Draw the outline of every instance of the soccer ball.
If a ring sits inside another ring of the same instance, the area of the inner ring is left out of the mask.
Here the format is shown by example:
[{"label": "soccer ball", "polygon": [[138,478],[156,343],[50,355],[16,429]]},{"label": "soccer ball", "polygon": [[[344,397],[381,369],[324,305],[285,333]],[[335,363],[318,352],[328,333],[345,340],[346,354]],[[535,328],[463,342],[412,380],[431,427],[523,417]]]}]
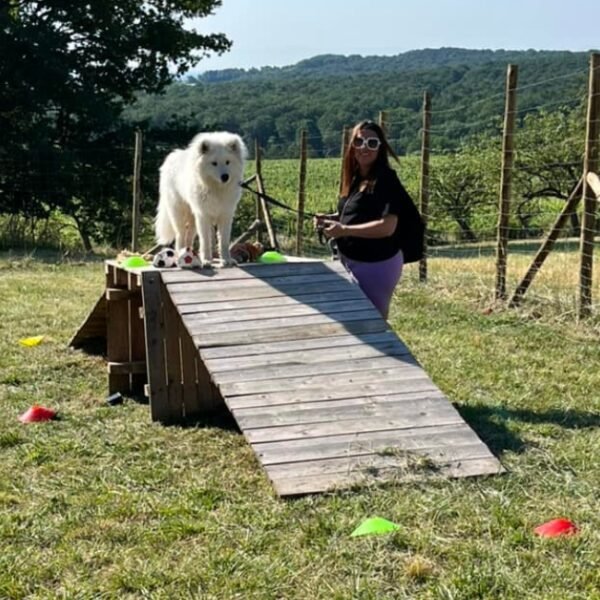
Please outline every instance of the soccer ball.
[{"label": "soccer ball", "polygon": [[190,247],[180,249],[179,256],[177,261],[177,265],[181,268],[200,268],[201,264],[198,255],[194,249]]},{"label": "soccer ball", "polygon": [[169,268],[177,266],[177,256],[175,251],[171,248],[167,248],[162,250],[155,255],[152,263],[154,267],[159,268]]}]

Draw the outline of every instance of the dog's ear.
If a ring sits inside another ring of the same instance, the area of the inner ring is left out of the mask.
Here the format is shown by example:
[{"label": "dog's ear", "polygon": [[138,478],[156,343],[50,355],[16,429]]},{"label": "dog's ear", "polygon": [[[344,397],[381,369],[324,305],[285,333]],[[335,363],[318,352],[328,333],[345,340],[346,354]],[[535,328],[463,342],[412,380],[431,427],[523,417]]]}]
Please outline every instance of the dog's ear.
[{"label": "dog's ear", "polygon": [[209,143],[205,140],[203,140],[200,146],[200,154],[205,154],[209,152],[210,148]]},{"label": "dog's ear", "polygon": [[238,155],[241,153],[239,144],[237,140],[234,140],[229,143],[229,149],[233,152]]}]

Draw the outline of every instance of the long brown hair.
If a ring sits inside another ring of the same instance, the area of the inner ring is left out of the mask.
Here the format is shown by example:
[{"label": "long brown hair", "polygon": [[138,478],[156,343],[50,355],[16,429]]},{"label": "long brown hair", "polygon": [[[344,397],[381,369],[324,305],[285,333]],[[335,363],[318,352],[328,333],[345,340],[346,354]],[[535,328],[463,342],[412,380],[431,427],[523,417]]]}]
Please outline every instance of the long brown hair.
[{"label": "long brown hair", "polygon": [[374,179],[379,171],[383,168],[391,168],[389,158],[391,156],[399,163],[398,157],[390,145],[383,129],[374,121],[364,120],[355,125],[351,132],[343,159],[342,168],[342,182],[340,193],[342,197],[347,197],[353,180],[358,171],[358,164],[355,158],[353,142],[361,130],[365,129],[373,132],[377,135],[381,142],[375,162],[372,165],[370,170],[369,179]]}]

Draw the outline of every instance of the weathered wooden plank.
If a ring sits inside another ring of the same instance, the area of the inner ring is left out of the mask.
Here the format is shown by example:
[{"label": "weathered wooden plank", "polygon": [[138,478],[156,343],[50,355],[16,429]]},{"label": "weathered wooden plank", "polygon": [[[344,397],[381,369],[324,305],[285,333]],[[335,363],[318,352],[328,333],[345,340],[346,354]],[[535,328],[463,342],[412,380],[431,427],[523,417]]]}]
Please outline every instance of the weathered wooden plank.
[{"label": "weathered wooden plank", "polygon": [[185,409],[182,370],[181,343],[179,335],[180,331],[180,317],[173,305],[172,301],[166,293],[163,301],[164,325],[166,333],[164,345],[165,359],[167,379],[167,389],[169,409],[171,410],[174,420],[184,420],[186,417]]},{"label": "weathered wooden plank", "polygon": [[373,304],[366,298],[328,303],[324,306],[313,306],[303,303],[298,303],[293,306],[275,303],[271,306],[263,306],[259,308],[245,308],[219,311],[192,313],[188,311],[183,315],[188,323],[192,322],[203,323],[208,330],[212,324],[230,324],[255,320],[267,320],[275,318],[321,315],[327,315],[333,318],[337,315],[346,312],[353,312],[359,310],[373,310]]},{"label": "weathered wooden plank", "polygon": [[334,347],[348,347],[364,343],[369,345],[399,340],[394,332],[388,329],[387,331],[355,335],[347,333],[342,335],[317,338],[271,342],[259,343],[248,345],[208,348],[201,350],[202,355],[206,360],[233,357],[246,357],[278,353],[316,349],[324,349]]},{"label": "weathered wooden plank", "polygon": [[337,273],[317,273],[319,274],[301,275],[295,275],[291,274],[283,277],[275,277],[265,280],[254,278],[236,280],[232,285],[232,281],[219,279],[213,280],[209,278],[198,281],[194,280],[183,283],[174,283],[167,286],[169,293],[174,294],[185,292],[189,293],[194,292],[201,294],[204,290],[209,291],[230,289],[234,284],[237,289],[260,288],[273,288],[285,291],[289,287],[296,287],[299,285],[320,283],[341,282],[345,281],[347,285],[355,285],[349,278]]},{"label": "weathered wooden plank", "polygon": [[346,271],[342,264],[336,261],[322,262],[301,262],[274,264],[251,263],[240,265],[236,268],[195,270],[182,269],[166,270],[162,272],[162,278],[167,286],[176,283],[183,283],[207,280],[216,281],[232,281],[242,279],[269,279],[275,277],[318,274],[337,273],[345,275]]},{"label": "weathered wooden plank", "polygon": [[380,315],[372,305],[370,308],[330,315],[317,313],[312,315],[267,318],[247,321],[237,321],[230,323],[225,322],[206,324],[195,319],[193,315],[184,315],[183,320],[192,335],[199,334],[204,331],[208,331],[212,334],[221,333],[231,333],[239,331],[263,330],[299,326],[306,326],[324,323],[344,323],[352,321],[360,321],[380,318]]},{"label": "weathered wooden plank", "polygon": [[237,382],[218,384],[223,394],[228,397],[237,395],[254,394],[278,391],[299,390],[305,390],[330,386],[330,387],[352,383],[356,384],[369,382],[391,380],[391,376],[402,375],[403,379],[422,378],[424,373],[420,367],[413,365],[405,364],[391,368],[378,368],[350,373],[303,376],[244,382]]},{"label": "weathered wooden plank", "polygon": [[349,333],[354,334],[372,333],[381,332],[389,330],[389,325],[380,318],[374,320],[325,323],[320,324],[277,328],[251,331],[239,331],[226,333],[193,335],[194,341],[198,348],[205,348],[221,346],[251,344],[291,340],[299,340],[332,336],[337,336]]},{"label": "weathered wooden plank", "polygon": [[284,289],[272,287],[264,284],[252,287],[242,288],[236,287],[212,290],[203,287],[202,291],[180,292],[172,292],[171,295],[174,301],[179,305],[202,302],[222,301],[242,299],[273,298],[288,296],[300,298],[308,294],[345,291],[352,289],[353,284],[342,280],[334,280],[326,282],[301,284],[287,287]]},{"label": "weathered wooden plank", "polygon": [[333,437],[308,438],[275,442],[255,443],[253,447],[262,465],[287,463],[370,454],[394,453],[397,449],[401,451],[411,451],[449,446],[476,444],[482,443],[476,434],[464,423],[439,426],[428,426],[403,430],[364,432],[353,434],[344,434]]},{"label": "weathered wooden plank", "polygon": [[406,450],[398,449],[394,452],[380,454],[374,453],[355,456],[346,456],[268,465],[266,471],[272,479],[304,477],[347,472],[383,469],[397,469],[399,475],[422,470],[435,472],[438,468],[448,463],[455,463],[466,460],[488,459],[492,456],[489,450],[480,442],[463,445]]},{"label": "weathered wooden plank", "polygon": [[112,362],[108,361],[107,364],[107,369],[108,373],[113,374],[119,375],[130,374],[145,374],[146,370],[146,365],[145,361],[129,362]]},{"label": "weathered wooden plank", "polygon": [[400,401],[396,396],[388,396],[385,401],[375,401],[369,398],[358,398],[321,402],[298,407],[287,405],[283,407],[246,409],[234,410],[233,413],[239,425],[246,431],[265,428],[347,421],[363,418],[393,418],[397,416],[403,416],[409,423],[412,416],[416,417],[427,411],[432,423],[438,418],[456,413],[454,408],[444,397],[422,397],[417,399]]},{"label": "weathered wooden plank", "polygon": [[267,308],[274,305],[278,307],[307,305],[325,310],[341,302],[366,298],[363,292],[356,285],[343,290],[330,292],[307,294],[296,297],[292,297],[280,294],[274,302],[266,302],[264,298],[228,300],[216,300],[212,302],[200,302],[189,304],[178,305],[178,309],[181,314],[217,312],[231,310],[243,310],[255,308]]},{"label": "weathered wooden plank", "polygon": [[148,380],[145,365],[146,353],[146,349],[143,317],[143,302],[141,289],[138,286],[137,276],[128,272],[128,287],[132,295],[129,301],[129,309],[130,344],[129,353],[131,362],[141,361],[145,367],[140,374],[132,374],[130,378],[131,384],[131,390],[136,394],[142,394],[144,387]]},{"label": "weathered wooden plank", "polygon": [[355,338],[356,342],[354,345],[340,346],[333,344],[329,347],[274,353],[263,355],[258,358],[254,355],[229,358],[205,359],[207,366],[215,373],[232,370],[249,369],[262,369],[268,366],[279,365],[307,365],[335,361],[377,357],[410,355],[409,349],[396,338],[384,343],[374,344],[360,343],[359,339]]},{"label": "weathered wooden plank", "polygon": [[299,364],[271,365],[263,365],[256,368],[237,369],[215,372],[215,380],[220,385],[237,382],[246,382],[296,377],[310,377],[314,375],[330,375],[350,374],[362,371],[386,368],[403,368],[407,366],[416,366],[417,362],[412,356],[405,354],[398,356],[385,355],[376,357],[347,358],[342,360],[321,361],[311,364],[303,363]]},{"label": "weathered wooden plank", "polygon": [[164,350],[165,330],[162,315],[161,286],[160,273],[149,271],[142,274],[142,290],[145,314],[144,323],[145,329],[146,351],[151,416],[153,420],[167,422],[172,418],[168,403],[166,368],[164,358]]},{"label": "weathered wooden plank", "polygon": [[334,390],[331,385],[325,384],[321,387],[302,390],[292,390],[228,397],[227,403],[231,410],[264,406],[306,405],[314,402],[359,397],[380,397],[391,394],[401,394],[407,398],[432,397],[443,394],[431,380],[425,372],[414,378],[407,378],[401,371],[394,376],[388,377],[382,382],[336,385]]},{"label": "weathered wooden plank", "polygon": [[405,415],[400,407],[377,413],[373,416],[296,425],[250,429],[244,429],[244,433],[249,442],[253,444],[259,442],[285,440],[292,440],[301,438],[318,437],[372,431],[381,431],[399,429],[407,429],[425,426],[457,424],[463,422],[461,417],[449,402],[442,408],[437,404],[430,409],[425,409],[416,414]]},{"label": "weathered wooden plank", "polygon": [[[111,301],[107,300],[106,305],[107,333],[107,362],[130,362],[130,357],[129,303],[126,299]],[[127,393],[131,391],[129,374],[120,374],[108,372],[109,394],[117,392]],[[117,268],[109,268],[107,272],[107,287],[126,289],[128,283],[127,272]]]},{"label": "weathered wooden plank", "polygon": [[423,469],[399,476],[397,468],[388,469],[382,468],[348,473],[347,471],[302,477],[279,478],[272,480],[276,491],[281,496],[289,496],[309,494],[323,492],[330,492],[355,486],[364,486],[401,481],[420,480],[426,478],[452,478],[499,474],[506,471],[495,457],[490,457],[446,463],[434,471]]},{"label": "weathered wooden plank", "polygon": [[85,347],[88,341],[95,338],[102,338],[106,339],[107,333],[107,322],[106,318],[107,310],[107,306],[105,294],[102,294],[92,309],[68,344],[70,347],[77,348]]}]

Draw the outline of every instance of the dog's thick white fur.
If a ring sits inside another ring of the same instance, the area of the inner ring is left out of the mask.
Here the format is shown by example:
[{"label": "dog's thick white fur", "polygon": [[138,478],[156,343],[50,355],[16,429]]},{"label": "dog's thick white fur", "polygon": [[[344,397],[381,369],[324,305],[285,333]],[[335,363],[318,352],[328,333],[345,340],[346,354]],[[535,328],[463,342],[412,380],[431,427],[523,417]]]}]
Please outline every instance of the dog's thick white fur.
[{"label": "dog's thick white fur", "polygon": [[197,232],[199,239],[199,256],[202,267],[211,266],[213,243],[213,227],[217,227],[220,266],[231,266],[236,264],[229,252],[232,222],[242,192],[241,183],[248,150],[240,136],[229,132],[209,132],[196,135],[185,150],[174,150],[167,156],[160,169],[159,201],[155,224],[156,240],[162,244],[170,244],[174,239],[177,252],[192,245]]}]

